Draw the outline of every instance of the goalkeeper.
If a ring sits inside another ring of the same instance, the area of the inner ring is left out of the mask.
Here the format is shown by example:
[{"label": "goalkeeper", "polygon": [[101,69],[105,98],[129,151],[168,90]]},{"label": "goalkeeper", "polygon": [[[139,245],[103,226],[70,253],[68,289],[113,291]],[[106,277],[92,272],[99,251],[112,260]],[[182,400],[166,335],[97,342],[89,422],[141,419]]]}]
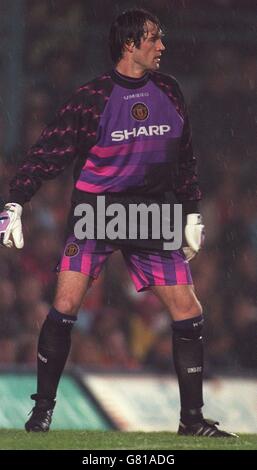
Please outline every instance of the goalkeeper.
[{"label": "goalkeeper", "polygon": [[[215,422],[204,418],[202,413],[203,351],[202,337],[203,317],[201,306],[195,294],[188,261],[200,251],[203,238],[203,227],[198,206],[200,195],[196,172],[196,160],[193,153],[189,119],[183,95],[175,78],[159,72],[161,57],[165,49],[159,20],[150,13],[139,9],[123,12],[112,24],[109,40],[111,55],[114,65],[112,70],[80,87],[58,113],[55,119],[42,133],[37,143],[33,146],[11,182],[9,200],[0,216],[0,241],[3,246],[22,248],[24,243],[21,223],[22,207],[35,194],[43,181],[57,176],[69,165],[74,162],[74,186],[70,213],[67,224],[67,238],[59,265],[58,281],[54,301],[40,332],[38,344],[38,369],[37,392],[30,397],[36,401],[31,416],[24,426],[27,431],[44,432],[49,430],[56,399],[57,387],[69,353],[71,341],[71,331],[84,296],[93,280],[97,278],[105,261],[117,248],[121,250],[137,291],[151,289],[163,303],[171,315],[173,330],[173,357],[179,385],[181,406],[178,434],[214,437],[231,437],[235,435],[220,430]],[[123,203],[127,206],[130,202],[164,202],[167,192],[172,192],[177,201],[182,204],[186,221],[184,247],[177,250],[164,251],[159,240],[121,240],[112,241],[104,239],[78,240],[74,233],[74,209],[81,203],[91,204],[93,208],[97,207],[97,195],[106,195],[109,202]]]}]

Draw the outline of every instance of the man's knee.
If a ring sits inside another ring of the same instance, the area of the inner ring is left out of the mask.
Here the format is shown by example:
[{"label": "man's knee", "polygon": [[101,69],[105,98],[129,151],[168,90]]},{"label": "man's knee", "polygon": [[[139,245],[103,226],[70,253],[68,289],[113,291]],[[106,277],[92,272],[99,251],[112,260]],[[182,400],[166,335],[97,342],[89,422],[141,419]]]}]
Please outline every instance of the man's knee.
[{"label": "man's knee", "polygon": [[199,316],[203,314],[203,309],[201,304],[197,298],[198,297],[195,297],[191,307],[191,316]]},{"label": "man's knee", "polygon": [[72,315],[76,315],[78,311],[89,286],[91,278],[90,277],[78,272],[67,271],[59,272],[58,280],[54,302],[53,304],[57,311],[63,314]]},{"label": "man's knee", "polygon": [[196,317],[202,315],[203,311],[202,307],[199,301],[193,292],[191,296],[190,294],[187,298],[180,297],[182,298],[177,299],[177,301],[175,304],[176,315],[176,319],[180,319],[179,317],[181,316],[181,319],[188,318],[191,318]]},{"label": "man's knee", "polygon": [[55,300],[53,304],[56,310],[61,313],[63,314],[70,315],[76,315],[80,306],[75,300],[69,297],[68,297],[56,295],[56,296]]}]

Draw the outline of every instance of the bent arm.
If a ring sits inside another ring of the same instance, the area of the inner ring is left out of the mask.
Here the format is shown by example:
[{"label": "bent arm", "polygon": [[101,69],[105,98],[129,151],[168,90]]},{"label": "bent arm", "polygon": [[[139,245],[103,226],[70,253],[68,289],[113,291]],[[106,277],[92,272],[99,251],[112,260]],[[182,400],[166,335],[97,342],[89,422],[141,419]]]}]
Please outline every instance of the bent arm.
[{"label": "bent arm", "polygon": [[75,158],[77,153],[77,142],[79,130],[82,105],[79,99],[79,95],[75,94],[57,113],[53,122],[44,129],[36,144],[32,146],[23,162],[20,166],[15,176],[10,183],[10,195],[9,200],[23,205],[25,202],[29,201],[40,187],[43,181],[54,178],[60,174]]}]

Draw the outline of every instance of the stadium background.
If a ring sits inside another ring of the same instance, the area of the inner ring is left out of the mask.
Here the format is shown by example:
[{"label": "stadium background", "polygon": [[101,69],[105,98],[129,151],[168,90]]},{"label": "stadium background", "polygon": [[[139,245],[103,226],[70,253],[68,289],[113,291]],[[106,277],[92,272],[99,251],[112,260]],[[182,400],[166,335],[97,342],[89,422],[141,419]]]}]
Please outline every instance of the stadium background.
[{"label": "stadium background", "polygon": [[[1,0],[0,9],[0,145],[0,193],[5,198],[8,194],[8,182],[18,163],[57,109],[76,87],[111,67],[107,41],[108,29],[112,18],[126,7],[141,6],[156,12],[166,27],[166,51],[163,57],[161,71],[175,75],[181,84],[189,106],[193,130],[195,152],[199,155],[199,173],[204,196],[202,207],[207,236],[205,248],[191,264],[196,289],[205,311],[206,381],[214,381],[221,376],[238,377],[241,383],[248,378],[256,378],[257,352],[256,344],[257,318],[257,267],[256,130],[254,126],[257,68],[254,37],[255,2],[247,0],[185,1],[152,0],[135,2],[102,0],[43,1],[19,0],[12,2]],[[151,293],[136,294],[119,255],[115,255],[91,290],[81,309],[73,335],[73,344],[66,370],[116,374],[122,371],[131,374],[173,374],[170,322],[168,315]],[[60,255],[72,181],[70,168],[59,178],[45,184],[24,211],[25,248],[21,251],[0,249],[0,365],[2,371],[23,371],[35,369],[37,337],[40,327],[52,301],[55,283],[54,268]]]}]

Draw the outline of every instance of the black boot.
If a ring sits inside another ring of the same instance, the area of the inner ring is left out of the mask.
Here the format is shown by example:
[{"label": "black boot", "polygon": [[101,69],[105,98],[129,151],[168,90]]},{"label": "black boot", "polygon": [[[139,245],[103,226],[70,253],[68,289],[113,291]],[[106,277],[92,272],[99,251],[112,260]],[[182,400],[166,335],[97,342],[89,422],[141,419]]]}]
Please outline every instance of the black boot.
[{"label": "black boot", "polygon": [[207,437],[212,437],[217,438],[221,437],[230,438],[235,438],[239,437],[236,434],[221,430],[217,429],[218,422],[211,420],[202,418],[200,422],[193,424],[185,424],[181,421],[179,425],[178,435],[186,436]]},{"label": "black boot", "polygon": [[55,400],[51,400],[43,398],[39,398],[37,394],[34,394],[30,397],[37,402],[31,411],[31,416],[25,424],[25,430],[28,432],[45,432],[49,431],[50,425],[52,420],[52,416],[55,405]]}]

